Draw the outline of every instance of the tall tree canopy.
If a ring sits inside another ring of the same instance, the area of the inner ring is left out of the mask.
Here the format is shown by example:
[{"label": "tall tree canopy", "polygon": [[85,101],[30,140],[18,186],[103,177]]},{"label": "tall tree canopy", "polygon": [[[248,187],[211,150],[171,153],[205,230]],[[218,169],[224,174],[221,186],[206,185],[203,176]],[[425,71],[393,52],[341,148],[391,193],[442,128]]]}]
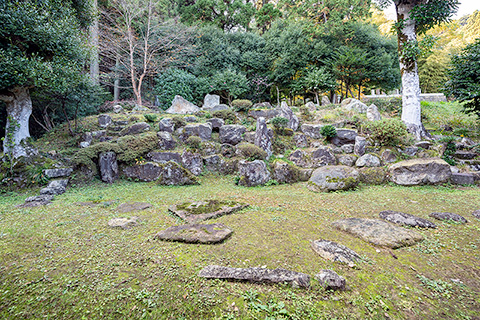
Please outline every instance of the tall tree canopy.
[{"label": "tall tree canopy", "polygon": [[87,51],[82,38],[81,29],[87,26],[90,21],[90,0],[52,0],[36,1],[32,0],[18,1],[0,0],[0,20],[3,24],[0,33],[0,99],[6,103],[7,113],[6,135],[4,141],[4,153],[11,153],[14,157],[27,156],[27,149],[20,143],[30,136],[28,122],[33,109],[29,91],[32,87],[55,87],[57,91],[66,90],[75,83],[79,83],[85,80],[80,72],[87,58]]}]

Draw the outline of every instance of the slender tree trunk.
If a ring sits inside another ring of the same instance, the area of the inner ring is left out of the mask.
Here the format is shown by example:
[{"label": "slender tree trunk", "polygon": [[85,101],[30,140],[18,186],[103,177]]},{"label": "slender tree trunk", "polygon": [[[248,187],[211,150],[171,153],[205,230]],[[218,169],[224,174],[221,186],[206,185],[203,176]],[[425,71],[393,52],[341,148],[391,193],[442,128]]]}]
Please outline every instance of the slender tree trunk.
[{"label": "slender tree trunk", "polygon": [[320,105],[319,100],[319,96],[318,91],[313,92],[315,93],[316,100],[316,104],[319,105]]},{"label": "slender tree trunk", "polygon": [[5,139],[3,143],[3,147],[4,153],[11,153],[15,159],[22,156],[29,156],[29,155],[25,146],[21,144],[22,141],[30,137],[29,128],[29,119],[32,112],[32,103],[29,92],[28,87],[15,87],[6,94],[0,95],[0,99],[6,103],[7,121],[5,131]]},{"label": "slender tree trunk", "polygon": [[94,83],[98,85],[99,83],[99,27],[98,12],[97,8],[98,8],[97,0],[93,0],[93,4],[95,12],[93,21],[90,27],[90,41],[92,49],[92,56],[90,64],[90,76]]},{"label": "slender tree trunk", "polygon": [[118,101],[119,100],[120,88],[119,89],[120,82],[120,78],[118,69],[120,68],[120,59],[117,55],[115,67],[115,71],[114,90],[114,101]]},{"label": "slender tree trunk", "polygon": [[400,67],[402,78],[402,112],[401,119],[406,124],[408,131],[414,135],[417,140],[425,139],[429,139],[430,135],[426,131],[421,121],[420,88],[417,63],[416,60],[407,58],[402,52],[409,43],[416,43],[417,39],[415,27],[415,22],[410,15],[416,1],[395,0],[397,16],[397,21],[403,21],[402,26],[398,31],[398,37],[399,59]]}]

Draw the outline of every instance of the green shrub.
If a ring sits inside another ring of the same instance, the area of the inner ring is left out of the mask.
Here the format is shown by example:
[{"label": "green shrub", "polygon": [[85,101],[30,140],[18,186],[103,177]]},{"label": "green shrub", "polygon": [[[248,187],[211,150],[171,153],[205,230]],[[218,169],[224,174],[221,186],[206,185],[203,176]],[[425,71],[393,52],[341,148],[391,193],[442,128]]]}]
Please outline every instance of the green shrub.
[{"label": "green shrub", "polygon": [[276,116],[278,117],[275,117],[270,120],[270,124],[272,124],[275,129],[280,130],[285,128],[288,124],[288,119],[280,116]]},{"label": "green shrub", "polygon": [[148,121],[146,122],[155,122],[157,119],[158,115],[156,114],[144,114],[144,118]]},{"label": "green shrub", "polygon": [[174,124],[174,128],[177,129],[186,125],[186,122],[184,118],[179,116],[175,116],[177,117],[173,117],[172,120]]},{"label": "green shrub", "polygon": [[320,128],[320,134],[326,138],[328,139],[331,138],[335,137],[337,135],[336,128],[332,125],[326,125]]},{"label": "green shrub", "polygon": [[237,148],[243,157],[250,161],[257,160],[262,160],[266,159],[267,155],[266,151],[255,145],[250,143],[241,143],[241,144],[237,146]]},{"label": "green shrub", "polygon": [[202,139],[200,137],[196,136],[191,136],[187,138],[186,143],[187,146],[193,149],[197,149],[197,150],[201,148]]},{"label": "green shrub", "polygon": [[408,133],[405,124],[401,120],[397,119],[390,118],[386,118],[381,120],[373,122],[370,122],[364,125],[364,129],[369,135],[372,140],[382,146],[394,146],[400,144],[407,135]]},{"label": "green shrub", "polygon": [[218,118],[222,119],[226,122],[235,123],[237,119],[235,114],[236,113],[231,110],[220,110],[213,112],[212,116]]},{"label": "green shrub", "polygon": [[445,147],[445,149],[441,158],[449,164],[453,166],[457,163],[456,162],[454,158],[454,155],[456,151],[455,137],[449,136],[448,136],[441,139],[440,142],[444,143]]},{"label": "green shrub", "polygon": [[238,100],[233,100],[231,104],[232,104],[233,109],[236,111],[241,111],[245,112],[249,110],[253,105],[253,104],[250,100],[242,99],[236,99]]}]

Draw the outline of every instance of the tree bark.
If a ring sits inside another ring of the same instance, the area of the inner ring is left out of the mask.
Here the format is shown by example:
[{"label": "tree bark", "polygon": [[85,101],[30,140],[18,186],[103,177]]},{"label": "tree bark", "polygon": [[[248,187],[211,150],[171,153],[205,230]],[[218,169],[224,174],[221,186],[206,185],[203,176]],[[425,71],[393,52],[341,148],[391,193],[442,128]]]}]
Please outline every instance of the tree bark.
[{"label": "tree bark", "polygon": [[99,20],[97,12],[98,12],[97,8],[98,8],[97,0],[93,0],[93,4],[95,12],[94,19],[90,28],[90,38],[92,50],[92,55],[90,63],[90,76],[93,82],[98,85],[99,83]]},{"label": "tree bark", "polygon": [[395,0],[397,16],[397,21],[401,21],[401,28],[397,31],[398,37],[399,60],[402,79],[402,112],[401,119],[406,125],[409,132],[415,136],[417,140],[430,139],[431,137],[425,129],[421,121],[420,86],[416,59],[412,59],[404,55],[404,49],[408,44],[417,42],[417,37],[415,27],[415,21],[410,17],[411,11],[418,1],[412,0]]},{"label": "tree bark", "polygon": [[26,148],[21,142],[30,137],[29,128],[29,119],[32,112],[32,103],[29,92],[28,87],[16,87],[10,90],[6,93],[8,94],[0,95],[0,99],[6,103],[7,121],[5,131],[5,138],[3,144],[4,153],[11,153],[14,158],[16,158],[29,155]]},{"label": "tree bark", "polygon": [[117,55],[115,67],[115,71],[114,90],[114,101],[118,101],[119,100],[120,90],[119,86],[120,84],[120,77],[118,69],[120,68],[120,59]]}]

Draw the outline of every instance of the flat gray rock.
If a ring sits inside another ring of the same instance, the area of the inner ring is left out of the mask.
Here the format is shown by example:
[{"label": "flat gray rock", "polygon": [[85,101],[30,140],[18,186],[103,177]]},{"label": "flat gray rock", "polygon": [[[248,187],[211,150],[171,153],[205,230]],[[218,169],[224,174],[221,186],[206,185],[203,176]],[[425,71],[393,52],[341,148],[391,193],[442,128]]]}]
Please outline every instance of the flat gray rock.
[{"label": "flat gray rock", "polygon": [[383,246],[391,248],[398,248],[412,245],[424,239],[421,235],[414,231],[395,226],[383,221],[375,219],[370,219],[350,218],[348,219],[339,220],[332,223],[333,226],[338,229],[349,233],[375,245],[379,246]]},{"label": "flat gray rock", "polygon": [[467,220],[467,219],[460,215],[454,213],[446,212],[433,212],[435,213],[431,213],[430,216],[438,220],[449,221],[447,220],[452,220],[456,222],[465,223],[469,222]]},{"label": "flat gray rock", "polygon": [[239,203],[232,201],[206,200],[205,201],[187,202],[181,204],[173,205],[169,207],[169,211],[178,216],[184,220],[190,223],[194,223],[200,221],[219,217],[224,215],[231,214],[238,211],[248,207],[248,205]]},{"label": "flat gray rock", "polygon": [[230,237],[233,231],[224,225],[222,224],[190,224],[186,225],[174,226],[160,232],[155,237],[155,239],[193,243],[212,244],[221,242]]},{"label": "flat gray rock", "polygon": [[152,207],[152,204],[148,203],[140,202],[132,202],[134,203],[129,202],[128,203],[124,203],[118,206],[117,208],[117,212],[121,213],[125,213],[133,211],[138,211],[146,209]]},{"label": "flat gray rock", "polygon": [[134,227],[138,225],[138,217],[133,217],[129,219],[127,218],[114,218],[109,221],[108,222],[108,226],[114,228],[128,229]]},{"label": "flat gray rock", "polygon": [[235,280],[262,283],[287,283],[295,287],[309,288],[310,284],[310,276],[302,273],[281,269],[270,269],[254,267],[255,268],[233,268],[214,265],[210,265],[201,270],[199,274],[200,277],[211,279],[216,279]]},{"label": "flat gray rock", "polygon": [[318,280],[323,287],[328,290],[345,290],[346,288],[346,280],[341,276],[340,276],[335,272],[331,270],[321,270],[316,276],[315,274],[315,279]]},{"label": "flat gray rock", "polygon": [[480,219],[480,210],[476,210],[471,214],[478,219]]},{"label": "flat gray rock", "polygon": [[34,196],[26,198],[25,203],[15,206],[18,208],[23,208],[34,207],[42,205],[46,205],[50,204],[54,197],[53,195],[45,194],[41,194],[43,195]]},{"label": "flat gray rock", "polygon": [[437,226],[432,222],[428,220],[405,213],[388,210],[387,211],[383,211],[379,213],[380,218],[393,223],[396,224],[407,226],[423,228],[437,228]]},{"label": "flat gray rock", "polygon": [[320,239],[321,240],[316,240],[311,243],[312,249],[322,257],[325,259],[337,262],[344,263],[352,267],[356,265],[354,264],[362,258],[354,251],[350,249],[345,246],[332,241]]}]

